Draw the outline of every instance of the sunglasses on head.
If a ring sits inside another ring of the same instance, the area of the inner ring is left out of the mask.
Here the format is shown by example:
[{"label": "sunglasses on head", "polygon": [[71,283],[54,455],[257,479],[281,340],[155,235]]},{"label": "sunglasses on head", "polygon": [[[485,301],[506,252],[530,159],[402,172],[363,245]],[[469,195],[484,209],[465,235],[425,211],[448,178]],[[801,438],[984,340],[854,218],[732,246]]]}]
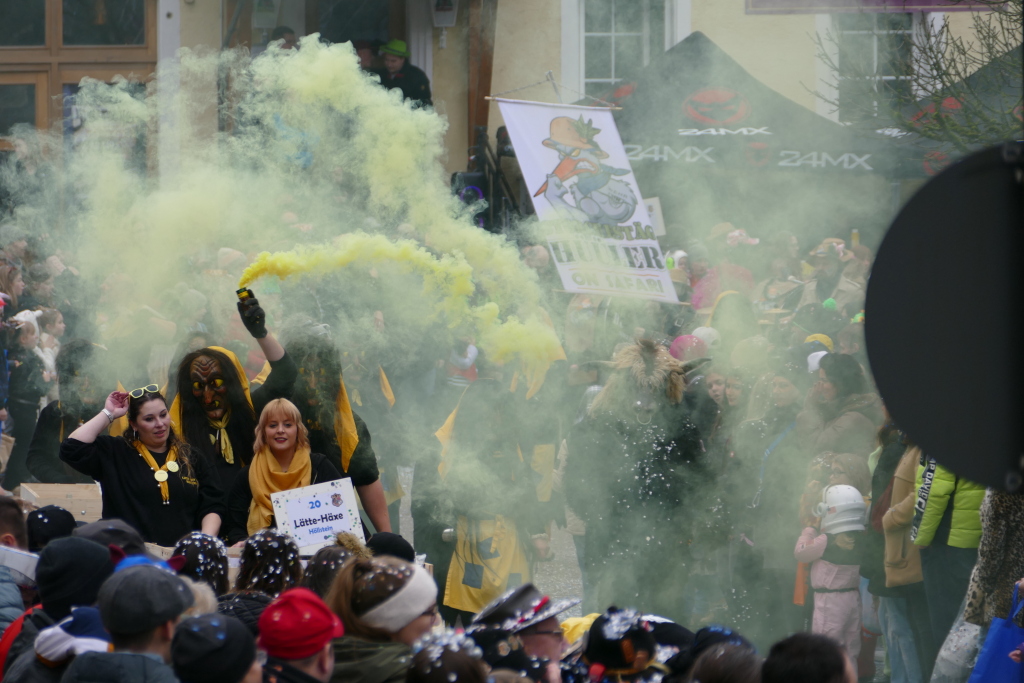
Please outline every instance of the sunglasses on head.
[{"label": "sunglasses on head", "polygon": [[156,384],[151,384],[144,387],[135,389],[129,392],[129,396],[133,399],[138,399],[147,393],[159,393],[159,386]]}]

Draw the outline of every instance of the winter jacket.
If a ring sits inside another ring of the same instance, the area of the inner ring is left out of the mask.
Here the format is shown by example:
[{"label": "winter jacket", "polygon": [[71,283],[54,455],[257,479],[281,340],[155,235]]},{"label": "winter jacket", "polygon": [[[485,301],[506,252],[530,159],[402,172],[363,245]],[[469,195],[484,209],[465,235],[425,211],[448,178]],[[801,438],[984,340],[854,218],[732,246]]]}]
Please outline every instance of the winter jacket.
[{"label": "winter jacket", "polygon": [[[822,533],[812,527],[808,527],[803,530],[794,551],[796,561],[812,563],[810,576],[812,589],[832,592],[859,589],[860,580],[858,550],[856,546],[862,536],[857,532],[841,534],[837,536]],[[837,538],[844,537],[853,543],[851,550],[844,550],[836,546]]]},{"label": "winter jacket", "polygon": [[75,657],[86,652],[105,652],[109,649],[110,637],[102,626],[99,610],[93,607],[83,607],[74,609],[73,615],[41,631],[35,640],[34,648],[23,653],[9,668],[3,679],[5,683],[59,683]]},{"label": "winter jacket", "polygon": [[[892,484],[896,470],[908,447],[897,432],[886,435],[884,444],[869,457],[869,467],[872,471],[871,488],[871,522],[868,526],[864,560],[861,565],[861,576],[869,580],[868,590],[872,595],[880,597],[902,597],[902,591],[886,587],[885,552],[885,537],[882,518],[888,511],[893,501],[885,494]],[[913,488],[913,472],[911,472],[910,488]],[[875,462],[873,466],[870,461],[874,458]]]},{"label": "winter jacket", "polygon": [[0,566],[0,635],[17,619],[21,616],[24,610],[24,605],[20,589],[8,568]]},{"label": "winter jacket", "polygon": [[218,613],[236,617],[247,627],[254,636],[259,636],[258,621],[264,609],[273,601],[272,597],[264,593],[256,591],[240,591],[219,596],[217,609]]},{"label": "winter jacket", "polygon": [[910,536],[916,500],[914,475],[921,452],[919,448],[913,447],[905,451],[897,467],[893,480],[890,507],[883,517],[883,527],[885,535],[885,565],[886,587],[894,587],[907,585],[923,581],[919,547],[913,543]]},{"label": "winter jacket", "polygon": [[[993,617],[1006,618],[1010,610],[1014,585],[1024,574],[1024,494],[1011,494],[999,491],[989,490],[981,507],[982,536],[978,550],[978,559],[973,570],[968,587],[964,618],[974,624],[988,626]],[[1024,622],[1024,614],[1020,621]]]},{"label": "winter jacket", "polygon": [[88,652],[75,657],[62,678],[62,683],[179,683],[172,668],[159,659],[148,655],[123,652],[102,653]]},{"label": "winter jacket", "polygon": [[52,667],[43,664],[36,656],[34,650],[23,653],[11,666],[3,679],[5,683],[60,683],[71,661]]},{"label": "winter jacket", "polygon": [[982,485],[960,478],[939,464],[932,458],[923,457],[923,464],[918,465],[916,478],[917,498],[911,538],[917,546],[929,546],[934,542],[960,548],[971,549],[978,547],[981,535],[980,507],[986,491]]},{"label": "winter jacket", "polygon": [[23,620],[21,631],[12,644],[3,665],[5,674],[21,654],[32,649],[39,632],[55,623],[53,619],[39,607]]},{"label": "winter jacket", "polygon": [[878,427],[882,421],[881,404],[876,394],[854,394],[834,405],[813,403],[813,394],[809,394],[809,401],[797,418],[797,431],[804,447],[810,454],[815,455],[828,451],[839,453],[853,453],[867,458],[874,449]]},{"label": "winter jacket", "polygon": [[401,643],[391,642],[373,642],[353,636],[343,636],[333,642],[335,665],[330,683],[404,683],[411,662],[412,654],[411,648]]}]

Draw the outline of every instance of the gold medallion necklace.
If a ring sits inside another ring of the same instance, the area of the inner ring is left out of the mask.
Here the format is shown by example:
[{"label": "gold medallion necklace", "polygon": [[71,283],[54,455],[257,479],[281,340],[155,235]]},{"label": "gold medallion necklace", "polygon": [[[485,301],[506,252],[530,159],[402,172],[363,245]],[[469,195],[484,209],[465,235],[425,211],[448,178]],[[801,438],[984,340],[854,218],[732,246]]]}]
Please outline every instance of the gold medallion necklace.
[{"label": "gold medallion necklace", "polygon": [[153,477],[157,482],[160,489],[162,498],[165,505],[169,504],[169,491],[167,482],[169,477],[168,472],[175,473],[179,471],[180,467],[177,461],[177,448],[172,446],[168,452],[164,465],[158,468],[155,458],[141,441],[137,441],[133,444],[140,455],[153,472]]}]

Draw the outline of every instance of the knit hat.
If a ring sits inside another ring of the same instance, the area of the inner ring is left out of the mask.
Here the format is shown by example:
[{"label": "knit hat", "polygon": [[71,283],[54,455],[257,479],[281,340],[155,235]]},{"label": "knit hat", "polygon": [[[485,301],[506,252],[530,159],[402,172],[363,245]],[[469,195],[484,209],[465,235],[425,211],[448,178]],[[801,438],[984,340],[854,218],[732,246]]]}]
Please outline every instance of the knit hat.
[{"label": "knit hat", "polygon": [[692,335],[703,341],[707,349],[706,353],[713,354],[720,343],[720,334],[715,328],[709,327],[699,327],[693,330]]},{"label": "knit hat", "polygon": [[437,584],[424,568],[387,556],[361,561],[364,570],[357,575],[352,596],[352,609],[367,625],[393,633],[399,631],[435,604],[437,597]]},{"label": "knit hat", "polygon": [[177,574],[185,564],[186,560],[185,556],[174,556],[165,561],[147,554],[129,555],[121,548],[111,543],[108,548],[115,573],[119,572],[134,566],[153,566]]},{"label": "knit hat", "polygon": [[239,683],[247,674],[256,658],[256,646],[253,634],[235,617],[217,614],[207,614],[183,620],[176,628],[171,647],[172,664],[177,678],[183,683]]},{"label": "knit hat", "polygon": [[406,561],[411,563],[415,563],[415,552],[412,545],[400,535],[388,532],[379,532],[371,536],[366,545],[372,552],[374,556],[392,556]]},{"label": "knit hat", "polygon": [[422,682],[451,680],[458,680],[460,673],[465,672],[468,679],[473,668],[480,672],[481,678],[489,672],[482,659],[482,651],[472,639],[461,632],[446,629],[442,631],[427,634],[413,644],[413,655],[407,682],[416,681]]},{"label": "knit hat", "polygon": [[111,634],[133,635],[147,632],[166,622],[179,616],[194,603],[193,593],[184,581],[166,570],[150,565],[129,567],[116,573],[105,582],[99,592],[98,603],[104,625]]},{"label": "knit hat", "polygon": [[48,543],[56,539],[71,536],[76,528],[76,521],[73,514],[63,508],[53,505],[48,505],[32,511],[26,516],[26,522],[28,537],[28,550],[37,553],[43,549]]},{"label": "knit hat", "polygon": [[314,655],[334,639],[344,635],[344,629],[341,621],[313,591],[305,588],[293,588],[283,593],[264,610],[259,620],[259,646],[271,657],[284,660],[298,660]]},{"label": "knit hat", "polygon": [[707,352],[707,346],[702,339],[694,335],[683,335],[675,338],[672,343],[669,350],[671,355],[678,360],[685,361],[693,360],[705,356]]},{"label": "knit hat", "polygon": [[194,579],[207,582],[217,591],[217,586],[221,584],[226,586],[228,578],[228,568],[227,549],[225,545],[220,539],[198,531],[194,531],[178,540],[173,551],[173,557],[184,557],[185,561],[181,569],[177,573],[187,575]]},{"label": "knit hat", "polygon": [[114,570],[107,548],[92,541],[81,538],[68,537],[53,540],[41,551],[36,569],[36,579],[43,609],[49,617],[58,621],[69,615],[73,606],[87,606],[95,603],[101,587]]}]

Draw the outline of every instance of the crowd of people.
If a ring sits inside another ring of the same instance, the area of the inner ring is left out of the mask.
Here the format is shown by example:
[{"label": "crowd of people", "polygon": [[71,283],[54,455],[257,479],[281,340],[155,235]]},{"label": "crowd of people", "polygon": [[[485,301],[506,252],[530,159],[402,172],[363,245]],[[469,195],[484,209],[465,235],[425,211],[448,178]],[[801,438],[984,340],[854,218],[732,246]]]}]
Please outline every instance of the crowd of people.
[{"label": "crowd of people", "polygon": [[[81,526],[67,509],[31,506],[13,495],[0,498],[0,545],[39,555],[34,578],[0,565],[0,651],[5,681],[129,681],[485,681],[851,681],[875,679],[880,640],[892,683],[937,680],[947,637],[972,623],[978,642],[993,619],[1007,617],[1024,563],[1021,495],[987,490],[943,468],[898,428],[874,390],[864,345],[864,296],[872,255],[868,248],[831,237],[806,248],[791,234],[762,242],[730,224],[719,224],[703,240],[664,245],[678,305],[565,293],[552,296],[549,316],[565,350],[544,374],[496,362],[471,337],[423,339],[400,360],[372,348],[341,347],[323,320],[288,317],[300,304],[286,287],[259,297],[240,289],[236,316],[218,308],[207,295],[182,283],[159,311],[147,305],[118,320],[96,314],[107,293],[80,280],[72,255],[32,237],[9,241],[0,257],[4,350],[0,387],[7,457],[1,485],[9,495],[25,483],[100,483],[103,520]],[[275,522],[273,494],[349,478],[364,514],[362,526],[307,558]],[[536,564],[550,560],[553,528],[570,531],[582,580],[581,600],[551,600],[533,585]],[[546,283],[556,276],[545,249],[525,244],[522,259]],[[246,265],[247,255],[221,249],[207,282]],[[391,314],[370,292],[358,308],[380,332]],[[141,338],[156,329],[163,341],[123,352],[109,341]],[[397,505],[410,495],[413,530],[399,536]],[[395,475],[398,465],[413,467],[411,492],[403,491]],[[564,614],[582,601],[582,617]]]}]

